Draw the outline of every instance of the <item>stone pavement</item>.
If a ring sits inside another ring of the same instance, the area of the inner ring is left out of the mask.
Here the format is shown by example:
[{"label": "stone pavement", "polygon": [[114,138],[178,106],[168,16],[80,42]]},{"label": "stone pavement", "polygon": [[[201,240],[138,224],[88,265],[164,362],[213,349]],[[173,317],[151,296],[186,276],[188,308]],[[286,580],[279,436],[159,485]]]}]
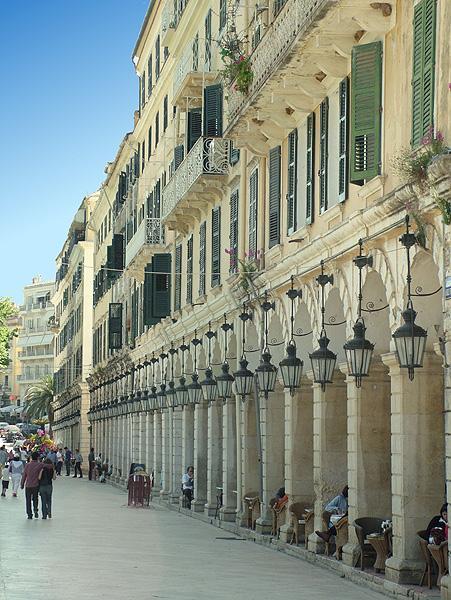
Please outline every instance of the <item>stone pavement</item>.
[{"label": "stone pavement", "polygon": [[171,600],[308,600],[382,600],[383,596],[354,584],[318,567],[247,541],[238,540],[231,534],[204,523],[158,506],[146,510],[126,508],[127,497],[122,491],[96,482],[62,477],[55,482],[53,520],[26,520],[23,492],[17,500],[10,496],[0,499],[0,600],[93,600],[105,598],[112,600],[151,600],[155,598]]}]

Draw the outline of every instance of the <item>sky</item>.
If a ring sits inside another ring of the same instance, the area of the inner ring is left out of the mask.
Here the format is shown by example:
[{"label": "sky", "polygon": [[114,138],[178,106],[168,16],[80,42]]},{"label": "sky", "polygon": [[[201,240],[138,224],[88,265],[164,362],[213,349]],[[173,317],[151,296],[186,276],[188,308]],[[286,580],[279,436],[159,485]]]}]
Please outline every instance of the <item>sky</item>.
[{"label": "sky", "polygon": [[114,158],[124,134],[133,129],[133,112],[138,102],[138,85],[132,62],[132,54],[149,2],[145,0],[0,0],[0,164],[2,172],[0,190],[0,297],[11,297],[18,303],[22,303],[23,287],[31,282],[32,277],[39,274],[47,281],[55,278],[55,259],[63,245],[73,217],[84,196],[96,190],[104,179],[105,164]]}]

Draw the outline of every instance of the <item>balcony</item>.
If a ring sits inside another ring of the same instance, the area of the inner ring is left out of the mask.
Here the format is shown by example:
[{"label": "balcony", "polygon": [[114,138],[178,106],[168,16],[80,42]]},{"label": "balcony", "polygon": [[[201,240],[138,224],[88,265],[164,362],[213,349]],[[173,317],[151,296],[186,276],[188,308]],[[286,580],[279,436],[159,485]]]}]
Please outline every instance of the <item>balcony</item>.
[{"label": "balcony", "polygon": [[130,276],[134,277],[138,281],[144,281],[144,270],[154,253],[164,250],[165,237],[164,239],[164,228],[160,218],[144,218],[133,236],[128,242],[126,246],[125,266]]},{"label": "balcony", "polygon": [[209,203],[221,198],[223,190],[223,176],[228,174],[229,166],[230,140],[222,138],[210,138],[200,137],[180,165],[164,189],[162,196],[162,219],[169,229],[176,229],[180,231],[187,231],[187,225],[193,225],[195,221],[199,221],[201,216],[201,210],[207,208]]},{"label": "balcony", "polygon": [[327,94],[329,89],[349,73],[349,64],[352,48],[357,42],[373,41],[376,35],[385,35],[395,24],[395,3],[375,3],[368,0],[351,0],[343,4],[335,0],[286,0],[283,7],[274,19],[250,57],[250,66],[254,76],[247,94],[242,94],[231,85],[228,91],[228,123],[226,134],[236,137],[237,146],[247,147],[258,154],[266,154],[271,144],[286,138],[286,131],[295,126],[299,119],[294,118],[294,111],[306,114],[312,111]]},{"label": "balcony", "polygon": [[202,95],[204,86],[214,81],[217,77],[217,73],[212,71],[212,61],[215,57],[210,53],[209,65],[206,66],[205,53],[199,51],[199,42],[196,37],[196,41],[187,46],[175,69],[173,88],[173,104],[182,110],[186,110],[188,98],[190,108],[202,105]]},{"label": "balcony", "polygon": [[174,4],[173,0],[167,0],[164,6],[162,11],[161,26],[161,42],[163,46],[169,46],[174,36],[177,24],[176,20],[176,16],[174,12]]}]

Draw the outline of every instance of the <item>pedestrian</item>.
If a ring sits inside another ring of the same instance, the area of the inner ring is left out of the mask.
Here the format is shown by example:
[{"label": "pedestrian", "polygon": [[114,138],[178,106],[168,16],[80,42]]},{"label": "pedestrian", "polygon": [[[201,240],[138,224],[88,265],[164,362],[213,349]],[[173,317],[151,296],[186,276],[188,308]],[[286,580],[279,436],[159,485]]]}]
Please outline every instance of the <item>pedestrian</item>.
[{"label": "pedestrian", "polygon": [[56,471],[50,458],[46,458],[42,466],[39,476],[39,493],[41,497],[41,501],[42,519],[44,520],[52,518],[52,504],[53,480],[56,479]]},{"label": "pedestrian", "polygon": [[70,476],[71,468],[72,454],[71,450],[66,447],[64,447],[64,460],[66,468],[66,476]]},{"label": "pedestrian", "polygon": [[11,475],[12,485],[12,496],[17,498],[17,492],[19,488],[21,479],[24,469],[24,464],[19,455],[16,455],[13,460],[10,464],[9,469]]},{"label": "pedestrian", "polygon": [[38,501],[39,479],[39,475],[42,469],[42,464],[38,462],[39,456],[39,452],[33,452],[31,456],[31,461],[26,464],[24,470],[21,481],[21,489],[25,488],[26,510],[28,519],[32,519],[34,511],[34,517],[38,519]]},{"label": "pedestrian", "polygon": [[25,465],[28,461],[28,454],[26,446],[22,446],[22,447],[20,451],[20,459],[23,463]]},{"label": "pedestrian", "polygon": [[193,499],[194,487],[194,467],[190,465],[187,469],[186,473],[183,474],[182,479],[182,493],[184,497],[186,508],[191,509],[191,503]]},{"label": "pedestrian", "polygon": [[7,453],[5,445],[2,445],[0,448],[0,467],[3,468],[3,467],[6,463],[8,458],[8,453]]},{"label": "pedestrian", "polygon": [[51,461],[54,467],[55,467],[57,458],[56,457],[56,451],[53,449],[51,449],[47,455],[47,459],[48,457]]},{"label": "pedestrian", "polygon": [[56,453],[56,474],[57,476],[61,476],[61,472],[64,460],[63,455],[60,449],[59,447]]},{"label": "pedestrian", "polygon": [[95,469],[96,465],[95,460],[95,455],[94,448],[91,448],[89,453],[88,456],[88,466],[89,464],[88,479],[92,481],[92,476],[94,472],[94,478],[95,476]]},{"label": "pedestrian", "polygon": [[77,477],[77,473],[79,473],[79,477],[82,478],[83,476],[81,466],[83,462],[83,459],[81,454],[80,453],[79,449],[75,449],[74,457],[75,463],[74,476],[72,477],[76,478]]},{"label": "pedestrian", "polygon": [[2,471],[2,476],[1,474],[2,481],[2,490],[1,495],[2,497],[6,497],[6,492],[9,487],[10,475],[9,469],[9,465],[7,463],[3,466]]}]

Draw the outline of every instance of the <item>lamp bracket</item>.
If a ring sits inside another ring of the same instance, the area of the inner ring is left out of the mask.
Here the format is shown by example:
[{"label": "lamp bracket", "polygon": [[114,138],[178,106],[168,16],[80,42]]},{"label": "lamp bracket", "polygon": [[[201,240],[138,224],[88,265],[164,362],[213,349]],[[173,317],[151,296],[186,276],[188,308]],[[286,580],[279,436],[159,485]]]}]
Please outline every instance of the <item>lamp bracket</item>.
[{"label": "lamp bracket", "polygon": [[333,274],[329,275],[327,275],[322,273],[322,274],[317,277],[316,280],[319,285],[324,288],[329,282],[332,286],[334,282],[334,278]]},{"label": "lamp bracket", "polygon": [[297,298],[302,298],[302,290],[299,289],[299,290],[292,288],[290,288],[286,293],[286,294],[291,301],[293,301]]},{"label": "lamp bracket", "polygon": [[423,288],[420,286],[419,286],[415,288],[415,292],[417,293],[412,293],[411,296],[416,297],[426,297],[431,296],[436,294],[442,290],[442,286],[441,286],[436,290],[432,292],[428,293],[421,293]]},{"label": "lamp bracket", "polygon": [[417,242],[416,236],[414,233],[406,232],[399,239],[400,243],[407,249],[409,249],[414,246]]},{"label": "lamp bracket", "polygon": [[363,256],[359,255],[354,258],[353,261],[355,265],[358,269],[362,269],[367,266],[372,268],[373,264],[373,258],[370,254],[370,256]]},{"label": "lamp bracket", "polygon": [[172,347],[168,349],[169,354],[172,356],[178,352],[179,351],[175,348],[171,346]]},{"label": "lamp bracket", "polygon": [[210,340],[216,337],[216,332],[209,330],[205,333],[205,335],[209,341]]},{"label": "lamp bracket", "polygon": [[228,323],[226,322],[221,325],[221,329],[225,332],[232,331],[234,330],[234,326],[233,323]]},{"label": "lamp bracket", "polygon": [[261,305],[262,309],[264,312],[268,312],[270,310],[275,310],[275,301],[271,302],[267,300],[265,300]]},{"label": "lamp bracket", "polygon": [[168,354],[167,354],[163,352],[159,355],[162,360],[166,359],[168,356]]},{"label": "lamp bracket", "polygon": [[199,344],[202,344],[202,340],[196,337],[191,340],[191,344],[196,348]]},{"label": "lamp bracket", "polygon": [[239,317],[242,322],[245,323],[249,320],[252,320],[252,314],[244,311],[245,312],[240,313]]},{"label": "lamp bracket", "polygon": [[189,351],[189,346],[187,346],[184,342],[179,348],[179,350],[183,353],[187,351],[188,349]]}]

